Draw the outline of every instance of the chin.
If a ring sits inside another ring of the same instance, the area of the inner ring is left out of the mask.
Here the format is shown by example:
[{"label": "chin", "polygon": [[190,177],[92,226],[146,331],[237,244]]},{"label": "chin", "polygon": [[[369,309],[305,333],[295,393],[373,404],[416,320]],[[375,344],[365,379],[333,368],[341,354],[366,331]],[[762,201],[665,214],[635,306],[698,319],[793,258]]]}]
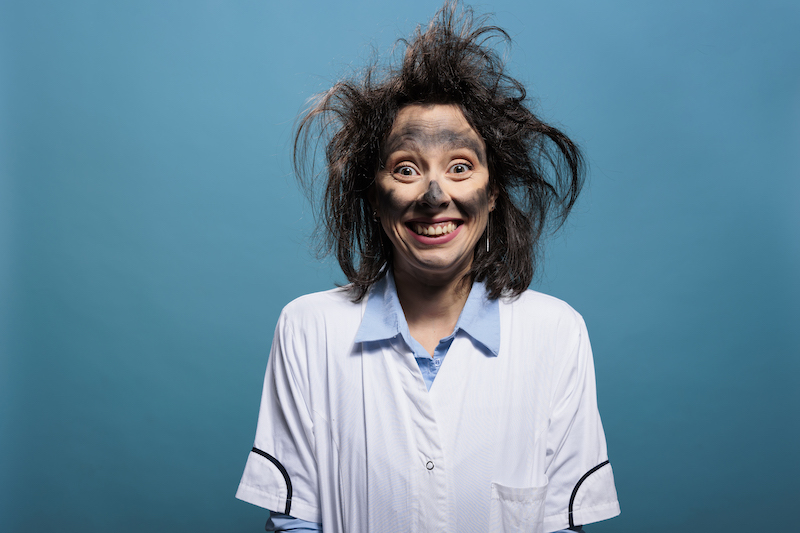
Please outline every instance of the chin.
[{"label": "chin", "polygon": [[416,279],[424,279],[435,280],[446,282],[459,279],[468,273],[471,265],[471,261],[452,261],[440,259],[439,260],[433,259],[427,260],[420,258],[412,263],[404,262],[405,264],[399,265],[401,270]]}]

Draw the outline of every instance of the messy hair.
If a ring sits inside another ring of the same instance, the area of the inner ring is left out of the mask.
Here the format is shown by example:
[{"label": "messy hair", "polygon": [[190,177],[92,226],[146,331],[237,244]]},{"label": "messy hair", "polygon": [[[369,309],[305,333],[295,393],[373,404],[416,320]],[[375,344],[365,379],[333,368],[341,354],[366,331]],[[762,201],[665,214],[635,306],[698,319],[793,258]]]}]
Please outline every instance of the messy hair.
[{"label": "messy hair", "polygon": [[[491,298],[519,295],[529,287],[541,255],[541,236],[562,225],[576,201],[582,186],[584,165],[580,149],[563,133],[534,115],[523,84],[506,74],[504,62],[491,45],[493,40],[510,41],[508,34],[499,27],[486,24],[485,18],[475,18],[471,9],[447,2],[426,28],[419,27],[410,39],[398,41],[406,51],[400,64],[382,68],[377,60],[356,77],[340,81],[317,97],[299,121],[294,140],[294,167],[301,184],[313,200],[316,178],[323,177],[325,185],[321,200],[320,255],[334,253],[351,286],[354,300],[359,301],[392,262],[392,245],[372,211],[368,197],[377,170],[382,167],[381,152],[399,109],[411,104],[449,104],[458,106],[468,122],[485,141],[491,189],[498,194],[485,237],[492,246],[482,239],[476,244],[470,276],[486,283]],[[326,143],[324,172],[316,172],[315,163],[318,143]]]}]

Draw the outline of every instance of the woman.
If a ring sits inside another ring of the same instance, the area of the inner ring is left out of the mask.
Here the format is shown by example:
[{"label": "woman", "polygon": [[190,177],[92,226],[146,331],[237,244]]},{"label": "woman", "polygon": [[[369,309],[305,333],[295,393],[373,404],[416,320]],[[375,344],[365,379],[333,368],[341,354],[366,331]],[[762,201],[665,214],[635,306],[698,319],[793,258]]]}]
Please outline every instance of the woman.
[{"label": "woman", "polygon": [[402,64],[381,74],[375,66],[358,81],[342,81],[320,97],[300,123],[296,139],[296,167],[300,178],[316,175],[306,164],[314,139],[327,137],[324,206],[326,241],[351,283],[343,288],[302,297],[285,307],[276,330],[266,376],[255,443],[236,497],[274,511],[268,530],[321,529],[328,531],[530,531],[580,530],[580,525],[616,516],[619,508],[597,407],[591,350],[582,317],[563,302],[527,289],[533,275],[541,235],[562,223],[576,200],[582,184],[582,159],[576,146],[561,132],[543,122],[526,107],[524,86],[504,73],[502,63],[486,41],[495,36],[508,37],[501,29],[474,22],[470,10],[457,17],[455,6],[447,6],[407,44]]}]

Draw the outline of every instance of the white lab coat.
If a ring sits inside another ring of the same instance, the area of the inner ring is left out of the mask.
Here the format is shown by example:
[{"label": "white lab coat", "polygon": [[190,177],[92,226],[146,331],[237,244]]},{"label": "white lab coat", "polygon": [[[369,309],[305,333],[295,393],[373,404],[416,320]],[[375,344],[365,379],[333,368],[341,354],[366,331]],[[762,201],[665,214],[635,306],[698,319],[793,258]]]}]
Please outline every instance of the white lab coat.
[{"label": "white lab coat", "polygon": [[[462,331],[457,334],[429,392],[412,353],[400,337],[379,342],[354,342],[366,303],[352,303],[346,289],[335,290],[304,296],[287,305],[279,319],[268,364],[254,449],[249,456],[236,497],[254,504],[324,525],[324,532],[452,532],[519,531],[542,533],[614,517],[620,511],[596,400],[593,361],[586,328],[580,315],[560,300],[529,290],[516,299],[500,301],[501,340],[498,355],[490,354]],[[395,290],[386,276],[372,290]]]}]

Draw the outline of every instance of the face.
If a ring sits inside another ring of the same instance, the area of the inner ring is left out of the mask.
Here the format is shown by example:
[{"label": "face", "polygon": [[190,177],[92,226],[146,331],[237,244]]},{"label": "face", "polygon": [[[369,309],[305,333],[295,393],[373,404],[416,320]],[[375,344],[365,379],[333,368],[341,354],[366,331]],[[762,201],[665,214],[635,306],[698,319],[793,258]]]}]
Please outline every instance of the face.
[{"label": "face", "polygon": [[496,195],[490,191],[485,143],[467,121],[459,108],[452,105],[409,105],[399,111],[382,151],[383,167],[377,172],[374,186],[370,193],[370,200],[393,247],[395,274],[408,274],[419,281],[439,284],[460,279],[470,270],[475,246],[484,233],[489,213],[494,207]]}]

